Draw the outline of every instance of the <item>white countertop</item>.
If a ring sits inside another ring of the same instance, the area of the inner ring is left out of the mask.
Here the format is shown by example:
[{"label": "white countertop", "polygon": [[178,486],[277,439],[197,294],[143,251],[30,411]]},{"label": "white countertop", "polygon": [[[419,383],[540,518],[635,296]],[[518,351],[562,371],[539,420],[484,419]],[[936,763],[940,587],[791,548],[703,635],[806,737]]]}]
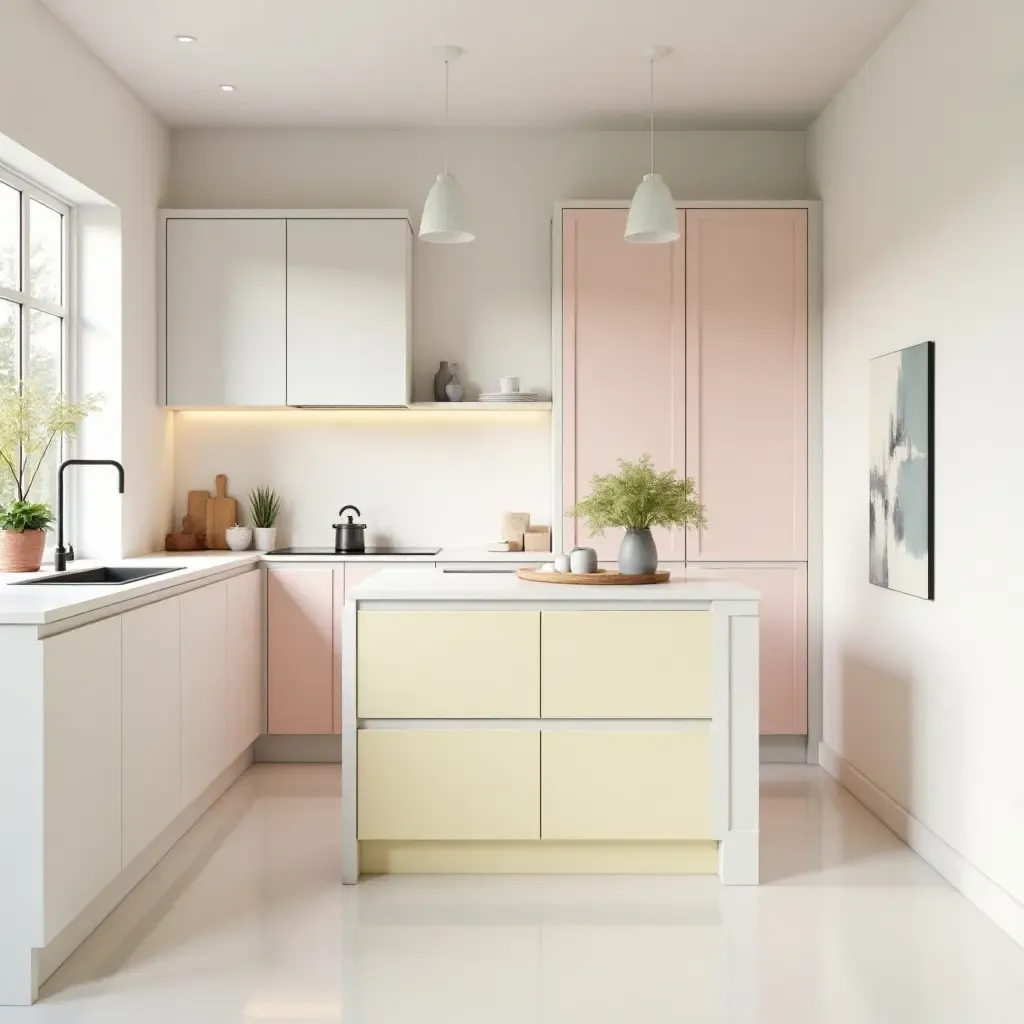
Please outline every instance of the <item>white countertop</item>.
[{"label": "white countertop", "polygon": [[347,600],[370,601],[487,601],[544,602],[701,602],[727,600],[759,600],[759,591],[732,581],[717,579],[707,570],[680,574],[664,584],[633,586],[551,584],[521,580],[513,574],[445,573],[440,569],[430,573],[391,567],[355,587],[347,596]]},{"label": "white countertop", "polygon": [[0,573],[0,625],[47,625],[163,591],[184,583],[215,576],[240,566],[264,561],[279,564],[310,562],[333,564],[349,562],[386,564],[405,563],[483,563],[538,564],[551,558],[550,554],[531,552],[489,552],[478,549],[443,548],[437,555],[410,556],[324,555],[310,556],[270,556],[252,551],[161,552],[139,558],[98,560],[81,559],[69,564],[68,572],[104,565],[139,567],[172,563],[184,567],[178,571],[122,585],[19,586],[27,580],[53,574],[52,567],[46,566],[38,573]]},{"label": "white countertop", "polygon": [[44,625],[92,612],[104,607],[119,604],[204,578],[213,577],[226,571],[259,561],[260,555],[255,552],[187,552],[183,553],[160,553],[140,558],[111,560],[78,560],[69,564],[68,573],[104,565],[115,567],[131,567],[160,566],[169,563],[182,566],[180,570],[121,585],[28,586],[15,585],[31,579],[54,574],[50,566],[38,573],[0,573],[0,625],[32,624]]},{"label": "white countertop", "polygon": [[367,555],[351,554],[277,555],[266,554],[261,556],[264,561],[272,563],[313,562],[407,563],[460,562],[504,562],[514,564],[537,565],[551,561],[554,556],[549,552],[491,552],[478,548],[460,548],[444,547],[435,554],[411,555]]}]

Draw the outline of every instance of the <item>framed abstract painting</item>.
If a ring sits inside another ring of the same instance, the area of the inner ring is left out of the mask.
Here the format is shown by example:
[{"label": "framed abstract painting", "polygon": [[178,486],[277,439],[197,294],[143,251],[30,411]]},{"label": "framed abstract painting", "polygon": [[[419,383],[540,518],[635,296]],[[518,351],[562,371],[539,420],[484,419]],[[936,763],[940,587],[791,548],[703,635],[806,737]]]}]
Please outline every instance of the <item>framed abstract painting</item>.
[{"label": "framed abstract painting", "polygon": [[871,359],[870,372],[869,580],[872,584],[928,600],[934,599],[934,342],[927,342]]}]

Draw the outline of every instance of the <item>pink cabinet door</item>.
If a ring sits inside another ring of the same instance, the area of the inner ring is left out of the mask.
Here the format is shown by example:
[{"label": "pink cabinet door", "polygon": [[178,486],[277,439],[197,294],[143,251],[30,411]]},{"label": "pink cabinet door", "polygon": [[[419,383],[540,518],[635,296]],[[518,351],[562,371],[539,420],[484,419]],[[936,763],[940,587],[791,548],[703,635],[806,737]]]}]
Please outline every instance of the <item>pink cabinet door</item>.
[{"label": "pink cabinet door", "polygon": [[342,630],[342,614],[344,606],[345,594],[346,571],[344,566],[333,569],[333,617],[332,622],[333,636],[332,649],[333,653],[332,664],[332,730],[336,735],[341,733],[341,699],[340,684],[341,680]]},{"label": "pink cabinet door", "polygon": [[[627,211],[623,209],[565,210],[563,219],[563,497],[565,510],[589,493],[592,475],[615,471],[617,458],[633,460],[648,452],[659,469],[684,469],[685,343],[685,246],[627,244],[623,238]],[[566,518],[564,544],[566,551],[576,543],[593,544],[602,560],[616,558],[621,531],[591,541],[585,525]],[[684,558],[684,537],[658,530],[657,543],[661,558]]]},{"label": "pink cabinet door", "polygon": [[333,624],[334,580],[332,567],[311,566],[271,568],[268,577],[268,734],[328,734],[334,731],[334,672]]},{"label": "pink cabinet door", "polygon": [[777,567],[701,567],[709,575],[742,583],[760,590],[760,730],[761,734],[800,735],[807,733],[807,680],[808,668],[807,629],[807,565]]},{"label": "pink cabinet door", "polygon": [[686,560],[800,561],[806,559],[807,447],[807,229],[805,210],[687,210],[686,214],[686,473],[695,479],[708,514],[709,529],[688,535]]}]

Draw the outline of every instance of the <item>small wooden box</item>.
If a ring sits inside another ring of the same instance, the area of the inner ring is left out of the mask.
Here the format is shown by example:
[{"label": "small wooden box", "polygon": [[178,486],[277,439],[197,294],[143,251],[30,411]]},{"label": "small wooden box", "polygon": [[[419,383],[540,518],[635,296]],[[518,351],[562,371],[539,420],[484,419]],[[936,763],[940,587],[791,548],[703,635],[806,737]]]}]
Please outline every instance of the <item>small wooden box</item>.
[{"label": "small wooden box", "polygon": [[524,551],[524,536],[530,527],[530,513],[504,513],[501,539],[508,542],[510,551]]},{"label": "small wooden box", "polygon": [[528,528],[524,535],[524,551],[541,552],[550,552],[551,548],[551,532],[550,527],[544,526],[533,526]]}]

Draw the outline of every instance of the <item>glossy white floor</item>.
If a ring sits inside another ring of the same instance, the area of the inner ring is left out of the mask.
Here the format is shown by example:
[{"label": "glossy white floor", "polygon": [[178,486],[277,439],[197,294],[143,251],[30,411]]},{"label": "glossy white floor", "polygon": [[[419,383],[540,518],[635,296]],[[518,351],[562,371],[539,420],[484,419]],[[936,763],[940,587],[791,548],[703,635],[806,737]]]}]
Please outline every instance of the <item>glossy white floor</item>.
[{"label": "glossy white floor", "polygon": [[828,777],[814,769],[769,767],[762,785],[762,861],[765,884],[756,889],[722,889],[714,878],[381,878],[344,890],[339,883],[339,813],[337,768],[263,766],[250,771],[46,985],[41,1003],[30,1009],[0,1010],[0,1022],[125,1022],[344,1021],[353,1024],[502,1024],[684,1021],[799,1024],[1017,1022],[1024,1014],[1024,952],[946,884]]}]

